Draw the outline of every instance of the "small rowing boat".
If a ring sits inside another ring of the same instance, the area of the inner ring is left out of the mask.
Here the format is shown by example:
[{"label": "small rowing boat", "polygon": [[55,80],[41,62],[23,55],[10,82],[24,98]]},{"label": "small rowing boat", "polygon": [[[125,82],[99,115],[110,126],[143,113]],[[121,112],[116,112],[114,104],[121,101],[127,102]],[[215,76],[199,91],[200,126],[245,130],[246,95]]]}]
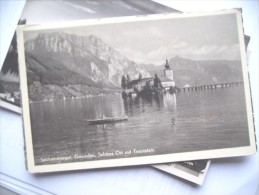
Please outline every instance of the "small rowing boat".
[{"label": "small rowing boat", "polygon": [[86,120],[89,124],[98,124],[111,123],[120,122],[128,120],[128,117],[126,116],[122,117],[104,117],[100,119]]}]

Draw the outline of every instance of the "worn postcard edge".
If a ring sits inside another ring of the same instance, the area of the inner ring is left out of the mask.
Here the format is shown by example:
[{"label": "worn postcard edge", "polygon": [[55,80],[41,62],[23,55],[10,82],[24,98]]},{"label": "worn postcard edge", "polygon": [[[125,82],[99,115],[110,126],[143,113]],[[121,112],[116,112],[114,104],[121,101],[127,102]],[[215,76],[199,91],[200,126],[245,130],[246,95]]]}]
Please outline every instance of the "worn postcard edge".
[{"label": "worn postcard edge", "polygon": [[0,99],[0,107],[4,108],[5,109],[10,110],[18,114],[22,114],[21,107],[19,106],[8,102]]},{"label": "worn postcard edge", "polygon": [[[177,163],[170,163],[164,164],[150,165],[153,167],[159,170],[166,172],[166,173],[174,175],[189,181],[195,183],[199,185],[202,185],[208,170],[211,162],[211,160],[207,160],[206,167],[203,172],[199,172],[194,170],[190,168],[185,167]],[[198,175],[197,176],[193,174],[189,173],[192,172],[196,172],[194,173]],[[179,169],[178,166],[180,166],[184,169]]]}]

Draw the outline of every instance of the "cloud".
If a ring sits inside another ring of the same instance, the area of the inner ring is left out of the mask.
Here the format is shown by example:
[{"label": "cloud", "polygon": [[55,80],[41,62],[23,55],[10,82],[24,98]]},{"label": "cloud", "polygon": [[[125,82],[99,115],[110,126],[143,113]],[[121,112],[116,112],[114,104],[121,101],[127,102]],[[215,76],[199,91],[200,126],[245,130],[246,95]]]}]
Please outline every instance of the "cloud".
[{"label": "cloud", "polygon": [[166,44],[159,47],[149,52],[145,53],[145,60],[149,62],[150,63],[159,64],[164,63],[165,59],[168,58],[175,57],[173,56],[179,55],[179,51],[184,50],[182,49],[188,48],[188,44],[186,42],[182,41],[171,41]]},{"label": "cloud", "polygon": [[169,43],[154,49],[147,52],[145,51],[132,49],[131,47],[123,47],[117,50],[129,59],[138,63],[150,63],[158,65],[164,63],[165,58],[171,58],[178,55],[179,56],[195,60],[240,60],[240,50],[238,44],[230,45],[204,45],[200,46],[194,45],[190,45],[183,41],[171,41]]},{"label": "cloud", "polygon": [[240,51],[239,44],[236,44],[232,45],[212,45],[194,46],[190,46],[187,48],[181,50],[181,56],[184,57],[196,60],[240,60]]}]

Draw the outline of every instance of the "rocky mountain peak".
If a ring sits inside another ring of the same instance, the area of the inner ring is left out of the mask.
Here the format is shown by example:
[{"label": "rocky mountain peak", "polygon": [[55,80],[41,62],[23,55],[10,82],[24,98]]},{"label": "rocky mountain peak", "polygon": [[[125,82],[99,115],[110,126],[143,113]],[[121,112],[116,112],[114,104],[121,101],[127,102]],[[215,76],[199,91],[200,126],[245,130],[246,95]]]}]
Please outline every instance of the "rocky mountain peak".
[{"label": "rocky mountain peak", "polygon": [[149,77],[150,75],[143,67],[128,59],[122,55],[99,38],[93,35],[86,36],[82,36],[60,32],[52,32],[48,33],[41,33],[33,39],[26,42],[25,46],[25,50],[35,57],[44,55],[57,61],[62,64],[67,68],[81,75],[89,78],[95,82],[105,84],[116,86],[120,86],[121,79],[122,75],[128,74],[131,78],[137,77],[141,73],[143,77]]}]

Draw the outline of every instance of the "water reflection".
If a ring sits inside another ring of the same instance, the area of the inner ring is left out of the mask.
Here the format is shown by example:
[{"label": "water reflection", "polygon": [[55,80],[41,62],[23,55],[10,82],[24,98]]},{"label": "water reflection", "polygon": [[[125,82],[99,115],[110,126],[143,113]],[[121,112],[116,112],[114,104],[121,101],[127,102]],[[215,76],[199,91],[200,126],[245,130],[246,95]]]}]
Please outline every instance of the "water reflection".
[{"label": "water reflection", "polygon": [[148,107],[153,107],[160,111],[167,110],[174,112],[175,114],[177,110],[177,107],[176,94],[171,94],[167,93],[162,95],[161,94],[153,96],[146,98],[138,96],[134,98],[129,98],[123,99],[123,103],[125,111],[125,113],[129,113],[133,115],[137,113],[136,112],[146,112]]},{"label": "water reflection", "polygon": [[[139,124],[135,126],[142,128],[146,125],[148,129],[149,128],[156,124],[158,119],[160,118],[161,126],[168,124],[167,126],[168,130],[171,130],[171,133],[176,132],[177,128],[177,100],[176,102],[177,97],[176,94],[171,94],[167,93],[165,94],[161,94],[152,96],[147,98],[148,97],[139,97],[123,99],[124,109],[126,114],[129,116],[134,117],[132,118],[139,117],[136,120]],[[156,117],[156,119],[153,118]],[[132,120],[134,119],[129,119]]]},{"label": "water reflection", "polygon": [[[149,148],[154,148],[157,154],[219,148],[248,144],[249,142],[246,132],[247,127],[244,101],[244,97],[242,88],[230,88],[222,90],[214,90],[203,92],[193,92],[177,94],[166,94],[154,96],[147,98],[138,97],[130,99],[122,99],[121,94],[114,94],[103,96],[92,97],[81,99],[30,104],[32,127],[32,132],[36,161],[36,163],[41,163],[39,159],[42,156],[48,157],[60,155],[67,155],[89,153],[94,153],[101,151],[128,150],[134,148],[140,149]],[[100,118],[104,115],[110,117],[128,116],[128,120],[120,123],[115,123],[96,125],[88,125],[87,120]]]}]

